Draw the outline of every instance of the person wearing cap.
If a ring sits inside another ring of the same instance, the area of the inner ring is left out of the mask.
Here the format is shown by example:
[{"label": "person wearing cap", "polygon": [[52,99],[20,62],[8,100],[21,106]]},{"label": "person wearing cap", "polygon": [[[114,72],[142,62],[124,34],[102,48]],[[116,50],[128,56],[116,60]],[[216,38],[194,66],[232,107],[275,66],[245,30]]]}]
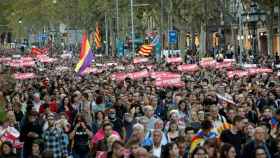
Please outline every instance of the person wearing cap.
[{"label": "person wearing cap", "polygon": [[55,117],[53,113],[50,113],[47,115],[48,127],[49,125],[48,129],[45,130],[42,136],[42,138],[44,142],[44,149],[47,150],[51,151],[54,158],[64,158],[68,156],[67,146],[68,146],[67,142],[65,140],[64,135],[64,131],[56,127],[55,127],[54,123],[55,121]]}]

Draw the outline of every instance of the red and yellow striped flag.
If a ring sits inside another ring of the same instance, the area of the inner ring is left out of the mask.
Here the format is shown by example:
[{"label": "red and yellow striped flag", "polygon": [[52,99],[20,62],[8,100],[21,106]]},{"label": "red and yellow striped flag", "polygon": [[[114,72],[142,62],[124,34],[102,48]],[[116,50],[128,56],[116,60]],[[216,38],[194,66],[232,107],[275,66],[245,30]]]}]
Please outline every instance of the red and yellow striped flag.
[{"label": "red and yellow striped flag", "polygon": [[140,55],[146,56],[150,56],[152,54],[153,48],[154,46],[150,44],[147,45],[143,44],[140,48],[138,52]]},{"label": "red and yellow striped flag", "polygon": [[96,48],[98,49],[102,47],[102,41],[100,28],[98,23],[96,23],[96,27],[94,36],[94,40]]}]

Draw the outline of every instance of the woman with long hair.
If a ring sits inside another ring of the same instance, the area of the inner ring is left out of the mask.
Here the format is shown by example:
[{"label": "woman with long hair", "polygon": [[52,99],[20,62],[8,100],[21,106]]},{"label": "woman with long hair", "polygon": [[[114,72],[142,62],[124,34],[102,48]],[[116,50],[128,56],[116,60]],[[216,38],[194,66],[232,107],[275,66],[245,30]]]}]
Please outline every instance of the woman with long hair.
[{"label": "woman with long hair", "polygon": [[95,113],[95,119],[93,121],[92,125],[92,129],[93,133],[96,133],[98,130],[99,129],[102,127],[102,123],[104,122],[105,118],[105,113],[101,111],[99,111]]},{"label": "woman with long hair", "polygon": [[226,143],[222,145],[220,151],[220,158],[235,158],[236,156],[236,152],[234,146],[230,144]]},{"label": "woman with long hair", "polygon": [[13,152],[13,148],[12,143],[5,141],[7,142],[3,142],[0,149],[1,149],[1,154],[0,158],[16,158],[16,156]]},{"label": "woman with long hair", "polygon": [[176,143],[172,142],[170,143],[167,144],[167,146],[166,144],[162,150],[161,158],[179,158],[179,149]]},{"label": "woman with long hair", "polygon": [[168,142],[174,142],[179,135],[179,132],[177,122],[173,120],[173,121],[170,122],[169,128],[167,134]]},{"label": "woman with long hair", "polygon": [[58,112],[64,112],[66,114],[67,118],[67,120],[71,123],[72,123],[75,116],[74,115],[74,110],[72,106],[69,98],[68,97],[64,97],[62,100],[60,107],[59,106]]}]

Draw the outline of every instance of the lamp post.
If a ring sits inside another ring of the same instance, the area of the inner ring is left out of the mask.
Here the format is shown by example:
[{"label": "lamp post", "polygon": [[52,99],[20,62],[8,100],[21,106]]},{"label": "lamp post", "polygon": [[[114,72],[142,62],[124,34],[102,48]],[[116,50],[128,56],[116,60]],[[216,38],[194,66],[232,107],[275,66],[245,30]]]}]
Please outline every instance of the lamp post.
[{"label": "lamp post", "polygon": [[256,59],[257,59],[259,54],[258,53],[258,49],[257,45],[258,45],[257,26],[259,21],[264,21],[264,20],[266,13],[262,12],[261,11],[258,6],[256,0],[252,0],[250,5],[248,13],[244,13],[241,15],[247,19],[243,21],[247,22],[248,28],[248,29],[252,30],[252,40],[253,52],[254,60],[257,61]]},{"label": "lamp post", "polygon": [[[239,63],[242,64],[243,62],[243,51],[242,53],[243,49],[241,47],[242,47],[241,44],[239,45],[241,46],[239,52],[240,50],[239,55]],[[243,43],[244,37],[243,35],[239,35],[238,34],[237,39],[239,42],[240,43]]]},{"label": "lamp post", "polygon": [[135,48],[134,37],[135,39],[134,32],[134,20],[133,5],[133,0],[130,0],[130,4],[131,14],[131,28],[132,38],[131,36],[132,42],[132,51],[134,57],[135,55]]},{"label": "lamp post", "polygon": [[134,44],[135,39],[134,24],[134,13],[133,8],[136,7],[142,7],[151,5],[149,4],[135,4],[134,5],[133,0],[130,0],[130,9],[131,13],[130,11],[131,17],[131,35],[132,33],[131,37],[132,41],[131,39],[132,43],[132,50],[133,56],[137,55],[135,53],[135,42]]},{"label": "lamp post", "polygon": [[22,19],[19,19],[18,22],[20,26],[19,35],[19,39],[21,43],[22,38],[21,40],[22,32]]}]

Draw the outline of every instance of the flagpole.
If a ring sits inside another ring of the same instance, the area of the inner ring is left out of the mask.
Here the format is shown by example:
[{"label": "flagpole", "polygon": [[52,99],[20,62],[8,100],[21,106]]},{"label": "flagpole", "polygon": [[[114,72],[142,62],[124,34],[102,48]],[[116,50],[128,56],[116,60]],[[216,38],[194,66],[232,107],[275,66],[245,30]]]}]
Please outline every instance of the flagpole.
[{"label": "flagpole", "polygon": [[107,19],[108,21],[107,16],[107,12],[105,12],[105,34],[106,38],[105,36],[106,40],[105,47],[106,45],[105,52],[108,57],[109,56],[108,49],[108,23]]}]

